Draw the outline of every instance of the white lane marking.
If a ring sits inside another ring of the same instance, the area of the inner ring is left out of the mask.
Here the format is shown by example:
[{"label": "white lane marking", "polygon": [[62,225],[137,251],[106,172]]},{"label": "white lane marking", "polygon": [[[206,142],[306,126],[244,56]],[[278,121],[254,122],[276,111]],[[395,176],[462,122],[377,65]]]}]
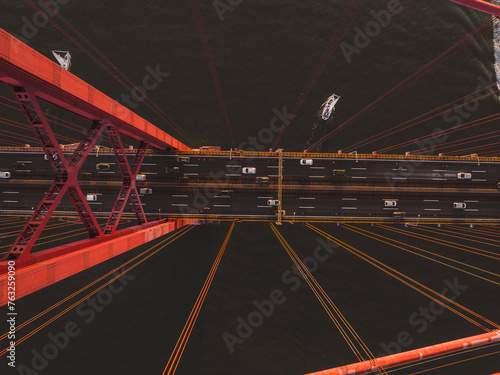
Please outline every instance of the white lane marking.
[{"label": "white lane marking", "polygon": [[16,172],[30,173],[32,171],[30,170],[16,170]]},{"label": "white lane marking", "polygon": [[351,176],[352,179],[365,179],[368,177],[362,176]]},{"label": "white lane marking", "polygon": [[342,200],[353,201],[357,200],[357,198],[342,198]]},{"label": "white lane marking", "polygon": [[472,181],[476,181],[481,182],[487,181],[487,179],[472,179]]},{"label": "white lane marking", "polygon": [[355,210],[358,208],[356,207],[342,207],[342,209],[346,210],[351,209],[351,210]]},{"label": "white lane marking", "polygon": [[102,204],[102,202],[86,202],[89,204]]},{"label": "white lane marking", "polygon": [[326,176],[309,176],[309,178],[323,178]]},{"label": "white lane marking", "polygon": [[197,167],[200,165],[198,164],[184,164],[184,166],[189,167]]},{"label": "white lane marking", "polygon": [[5,194],[19,194],[19,192],[7,191],[2,192]]},{"label": "white lane marking", "polygon": [[368,168],[356,167],[351,167],[351,170],[365,170]]},{"label": "white lane marking", "polygon": [[271,206],[269,206],[265,205],[267,206],[256,206],[259,208],[267,208]]},{"label": "white lane marking", "polygon": [[256,198],[260,199],[273,199],[273,197],[265,197],[264,197],[261,196]]},{"label": "white lane marking", "polygon": [[321,166],[312,166],[309,168],[314,169],[325,169],[324,165],[323,167]]},{"label": "white lane marking", "polygon": [[16,163],[32,163],[32,161],[16,161]]},{"label": "white lane marking", "polygon": [[268,177],[279,177],[279,175],[268,175]]},{"label": "white lane marking", "polygon": [[464,200],[464,202],[473,203],[477,203],[480,201],[476,200]]},{"label": "white lane marking", "polygon": [[98,171],[98,175],[99,173],[104,174],[115,174],[115,172],[103,171]]},{"label": "white lane marking", "polygon": [[473,169],[472,173],[486,173],[486,171],[474,170]]},{"label": "white lane marking", "polygon": [[404,168],[398,169],[400,168],[391,169],[394,171],[407,171],[407,169],[402,169]]},{"label": "white lane marking", "polygon": [[145,166],[143,165],[151,166],[155,166],[158,164],[154,163],[143,163],[140,165]]},{"label": "white lane marking", "polygon": [[311,200],[315,200],[317,198],[313,197],[299,197],[299,199]]},{"label": "white lane marking", "polygon": [[172,195],[172,197],[188,197],[188,195]]},{"label": "white lane marking", "polygon": [[448,172],[448,170],[433,170],[433,172]]},{"label": "white lane marking", "polygon": [[268,165],[267,168],[279,168],[279,166],[272,166]]},{"label": "white lane marking", "polygon": [[444,181],[448,179],[444,178],[432,178],[432,180],[439,181]]},{"label": "white lane marking", "polygon": [[401,177],[392,177],[393,180],[407,180],[407,178]]},{"label": "white lane marking", "polygon": [[439,200],[425,199],[422,201],[427,202],[439,202]]},{"label": "white lane marking", "polygon": [[386,210],[398,210],[398,208],[396,207],[386,207],[382,209]]},{"label": "white lane marking", "polygon": [[9,200],[5,200],[2,202],[7,203],[18,203],[18,201]]},{"label": "white lane marking", "polygon": [[226,165],[226,168],[240,168],[243,166],[239,165],[235,165],[231,164],[232,165]]},{"label": "white lane marking", "polygon": [[158,173],[154,172],[140,172],[140,174],[152,175],[156,175]]},{"label": "white lane marking", "polygon": [[198,173],[184,173],[185,176],[198,176]]},{"label": "white lane marking", "polygon": [[426,208],[423,210],[428,211],[441,211],[441,209],[430,208]]},{"label": "white lane marking", "polygon": [[310,206],[299,206],[300,209],[313,209],[316,207]]},{"label": "white lane marking", "polygon": [[242,175],[240,174],[227,174],[226,172],[226,176],[233,177],[238,177]]},{"label": "white lane marking", "polygon": [[230,205],[215,205],[214,203],[213,207],[230,207]]},{"label": "white lane marking", "polygon": [[478,211],[478,209],[464,209],[464,211]]},{"label": "white lane marking", "polygon": [[187,206],[187,204],[171,204],[171,206],[183,207]]}]

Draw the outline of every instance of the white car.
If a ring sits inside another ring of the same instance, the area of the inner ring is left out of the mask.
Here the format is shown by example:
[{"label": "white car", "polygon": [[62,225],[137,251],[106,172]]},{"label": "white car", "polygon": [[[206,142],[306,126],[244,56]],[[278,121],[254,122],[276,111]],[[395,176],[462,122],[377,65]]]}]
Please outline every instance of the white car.
[{"label": "white car", "polygon": [[256,168],[254,167],[243,167],[242,169],[242,173],[245,174],[256,174]]},{"label": "white car", "polygon": [[279,204],[279,200],[275,200],[271,199],[267,201],[267,205],[270,206],[278,206]]},{"label": "white car", "polygon": [[86,200],[89,201],[97,201],[97,194],[87,194],[86,196]]},{"label": "white car", "polygon": [[384,206],[387,207],[396,207],[397,205],[397,201],[393,200],[385,200],[384,202]]},{"label": "white car", "polygon": [[464,202],[454,202],[453,204],[453,208],[456,209],[465,209],[466,207],[466,203]]},{"label": "white car", "polygon": [[136,181],[145,181],[146,179],[146,175],[144,174],[137,174],[136,179]]},{"label": "white car", "polygon": [[7,179],[11,177],[11,172],[0,172],[0,178],[2,178]]},{"label": "white car", "polygon": [[300,165],[309,165],[307,166],[313,165],[313,159],[301,159],[300,161]]},{"label": "white car", "polygon": [[471,179],[472,175],[470,174],[472,173],[461,172],[457,173],[457,178],[460,179]]},{"label": "white car", "polygon": [[148,194],[152,194],[152,189],[150,188],[141,188],[139,191],[140,194],[144,194],[144,195]]}]

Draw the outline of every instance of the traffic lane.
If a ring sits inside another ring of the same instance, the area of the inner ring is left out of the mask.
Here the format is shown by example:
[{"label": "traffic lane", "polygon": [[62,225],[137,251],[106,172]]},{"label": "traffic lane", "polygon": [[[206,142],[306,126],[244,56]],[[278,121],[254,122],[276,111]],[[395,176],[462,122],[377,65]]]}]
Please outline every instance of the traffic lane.
[{"label": "traffic lane", "polygon": [[[500,212],[494,208],[493,201],[486,200],[482,201],[466,199],[451,199],[441,200],[438,202],[426,200],[415,200],[395,198],[390,200],[396,202],[396,206],[385,206],[386,199],[346,198],[337,199],[338,198],[318,198],[305,200],[301,199],[283,199],[283,208],[288,215],[306,216],[310,215],[366,217],[372,216],[381,217],[392,217],[394,212],[404,212],[407,217],[437,218],[441,217],[464,218],[486,217],[489,218],[500,218]],[[464,208],[454,208],[454,203],[465,203]]]}]

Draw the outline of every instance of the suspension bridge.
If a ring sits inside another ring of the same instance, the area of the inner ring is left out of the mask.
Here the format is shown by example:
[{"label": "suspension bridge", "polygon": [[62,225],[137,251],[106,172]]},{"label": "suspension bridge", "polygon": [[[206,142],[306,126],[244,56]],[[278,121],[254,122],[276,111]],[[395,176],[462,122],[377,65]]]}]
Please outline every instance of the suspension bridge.
[{"label": "suspension bridge", "polygon": [[[7,230],[11,222],[22,223],[22,228],[5,252],[0,263],[0,301],[14,312],[17,300],[135,248],[168,235],[168,244],[194,229],[194,224],[229,221],[231,226],[164,371],[174,374],[237,222],[252,221],[266,222],[358,360],[353,364],[317,372],[321,374],[353,374],[388,373],[402,366],[494,344],[500,340],[500,325],[467,307],[323,230],[318,223],[336,223],[346,230],[413,253],[498,286],[500,274],[396,240],[396,235],[404,235],[453,247],[498,261],[498,253],[436,237],[436,233],[496,247],[500,217],[497,206],[500,183],[500,160],[496,151],[480,153],[473,145],[477,136],[462,140],[461,156],[447,155],[447,148],[458,144],[441,142],[439,137],[459,129],[444,130],[397,145],[403,147],[421,146],[404,154],[389,154],[395,147],[389,146],[369,154],[357,154],[356,149],[371,142],[408,129],[457,107],[469,104],[499,92],[495,84],[484,87],[454,101],[334,153],[314,153],[318,146],[401,90],[433,64],[440,64],[493,27],[491,19],[477,28],[443,54],[300,153],[275,149],[288,126],[283,127],[269,152],[237,150],[223,151],[198,146],[193,138],[175,123],[154,103],[148,103],[187,143],[181,142],[0,29],[0,79],[12,94],[9,104],[20,109],[33,136],[30,146],[13,143],[0,149],[1,214],[6,216],[2,229]],[[445,309],[468,321],[484,333],[447,342],[376,357],[283,235],[280,225],[302,223],[311,231],[403,283]],[[80,140],[54,133],[42,103],[49,103],[84,119],[89,123]],[[364,2],[354,2],[292,110],[295,115]],[[218,98],[233,146],[234,137],[197,1],[191,2]],[[84,225],[87,238],[52,247],[52,240],[43,248],[37,248],[45,229],[69,227],[68,222]],[[480,0],[451,0],[457,3],[500,17],[500,7]],[[461,125],[465,129],[498,120],[498,115]],[[368,223],[389,236],[373,233],[354,224]],[[125,87],[134,85],[114,67]],[[15,294],[9,288],[14,269],[15,273]],[[108,146],[96,144],[104,135]],[[135,226],[123,225],[125,221],[136,220]],[[405,232],[404,226],[415,228],[415,232]],[[124,139],[136,145],[127,147]]]}]

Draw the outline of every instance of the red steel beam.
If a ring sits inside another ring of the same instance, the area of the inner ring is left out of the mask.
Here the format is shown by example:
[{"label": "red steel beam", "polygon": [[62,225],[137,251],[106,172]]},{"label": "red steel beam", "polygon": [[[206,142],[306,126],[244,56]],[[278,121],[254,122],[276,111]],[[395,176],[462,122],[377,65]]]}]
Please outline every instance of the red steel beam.
[{"label": "red steel beam", "polygon": [[[28,265],[15,261],[10,261],[15,264],[16,294],[16,300],[91,267],[169,233],[193,222],[193,220],[180,220],[166,222],[162,220],[148,224],[120,230],[113,236],[108,237],[104,242],[96,239],[89,239],[43,251],[33,254],[34,263]],[[8,277],[7,268],[9,262],[0,262],[0,307],[8,302]]]},{"label": "red steel beam", "polygon": [[476,10],[493,15],[497,17],[500,17],[500,6],[485,1],[479,0],[448,0],[450,1],[458,4],[463,5]]},{"label": "red steel beam", "polygon": [[17,86],[22,83],[35,89],[36,97],[93,121],[102,121],[107,119],[118,127],[121,133],[137,140],[147,142],[153,147],[164,150],[172,149],[186,151],[192,150],[179,141],[88,84],[46,57],[37,52],[2,29],[0,29],[0,82]]},{"label": "red steel beam", "polygon": [[101,123],[94,121],[86,134],[68,161],[66,159],[32,90],[28,87],[11,85],[10,88],[29,124],[34,132],[55,172],[54,182],[4,257],[3,260],[14,260],[29,257],[32,249],[36,241],[66,192],[70,198],[74,206],[91,237],[96,237],[102,235],[102,231],[87,202],[85,197],[78,184],[77,176],[80,168],[99,137],[104,127]]},{"label": "red steel beam", "polygon": [[142,141],[136,153],[132,166],[130,166],[124,150],[122,141],[118,131],[114,125],[108,123],[107,127],[109,136],[117,162],[123,178],[123,182],[122,187],[119,193],[104,230],[104,234],[108,235],[114,233],[127,202],[130,198],[134,212],[138,220],[139,224],[143,224],[147,222],[141,202],[139,198],[136,186],[136,181],[137,175],[147,150],[147,144]]},{"label": "red steel beam", "polygon": [[377,366],[387,368],[421,360],[428,358],[472,348],[498,341],[500,341],[500,330],[496,330],[490,332],[466,338],[456,340],[423,348],[395,354],[375,359],[375,361],[366,361],[312,373],[308,375],[357,375],[369,373],[377,370]]}]

